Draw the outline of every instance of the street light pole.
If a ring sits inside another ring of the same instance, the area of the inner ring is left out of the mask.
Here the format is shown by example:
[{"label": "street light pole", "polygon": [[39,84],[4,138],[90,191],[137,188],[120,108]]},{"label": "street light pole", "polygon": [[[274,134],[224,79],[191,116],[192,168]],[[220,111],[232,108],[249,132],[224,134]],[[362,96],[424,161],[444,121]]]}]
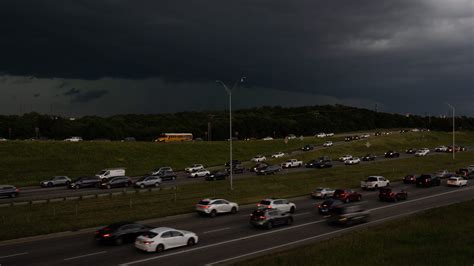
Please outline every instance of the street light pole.
[{"label": "street light pole", "polygon": [[224,87],[227,92],[229,96],[229,151],[230,163],[229,167],[230,183],[230,189],[233,190],[233,164],[232,147],[232,143],[233,139],[232,134],[232,92],[238,84],[244,82],[245,77],[241,77],[239,82],[234,83],[234,84],[230,90],[227,85],[222,81],[218,80],[215,82],[220,84]]},{"label": "street light pole", "polygon": [[449,103],[445,103],[452,109],[452,140],[453,142],[452,147],[452,151],[453,161],[455,158],[455,107],[449,104]]}]

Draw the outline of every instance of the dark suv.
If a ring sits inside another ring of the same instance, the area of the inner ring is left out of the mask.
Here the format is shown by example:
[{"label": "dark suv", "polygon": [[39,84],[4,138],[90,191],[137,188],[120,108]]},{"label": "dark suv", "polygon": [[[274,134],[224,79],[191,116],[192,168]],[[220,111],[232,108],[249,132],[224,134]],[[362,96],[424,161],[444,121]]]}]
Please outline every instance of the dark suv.
[{"label": "dark suv", "polygon": [[281,167],[278,165],[270,165],[266,167],[257,171],[257,175],[262,175],[275,174],[281,170]]},{"label": "dark suv", "polygon": [[[243,165],[239,164],[233,164],[232,169],[232,173],[235,174],[240,173],[244,173],[246,169],[245,168]],[[228,167],[227,166],[226,170],[229,174],[230,172],[230,167]]]},{"label": "dark suv", "polygon": [[73,189],[77,189],[87,187],[98,187],[101,182],[101,180],[99,177],[93,176],[89,176],[91,177],[81,177],[69,184],[68,188]]},{"label": "dark suv", "polygon": [[393,158],[398,157],[401,155],[398,152],[394,151],[387,151],[385,154],[385,158]]},{"label": "dark suv", "polygon": [[309,145],[305,145],[302,149],[304,151],[309,151],[314,149],[314,145],[308,144]]},{"label": "dark suv", "polygon": [[327,214],[335,207],[343,204],[343,202],[339,200],[335,199],[326,199],[328,200],[324,200],[321,204],[317,205],[318,210],[319,214]]},{"label": "dark suv", "polygon": [[174,172],[169,170],[164,170],[166,171],[163,171],[158,175],[162,180],[163,181],[175,180],[177,177],[177,176]]},{"label": "dark suv", "polygon": [[258,209],[253,211],[250,217],[250,224],[256,227],[261,227],[265,228],[270,229],[278,225],[291,225],[293,222],[293,217],[291,213],[285,213],[275,209]]},{"label": "dark suv", "polygon": [[341,225],[350,226],[354,224],[366,222],[369,216],[369,212],[364,210],[360,205],[355,205],[349,206],[343,205],[339,205],[332,209],[330,213],[331,217],[327,220],[329,224],[336,224]]},{"label": "dark suv", "polygon": [[435,176],[424,174],[416,178],[416,186],[419,187],[427,187],[436,186],[440,186],[441,182],[440,178]]},{"label": "dark suv", "polygon": [[19,189],[16,188],[16,187],[9,185],[0,185],[0,197],[8,197],[13,198],[17,197],[19,193]]},{"label": "dark suv", "polygon": [[366,154],[363,158],[362,156],[362,161],[372,161],[376,159],[376,156],[372,154]]},{"label": "dark suv", "polygon": [[108,226],[102,228],[95,232],[95,239],[100,243],[113,243],[116,245],[120,245],[125,242],[134,242],[137,237],[142,234],[150,230],[150,228],[143,225],[133,223],[125,222],[118,222],[120,223],[115,223]]}]

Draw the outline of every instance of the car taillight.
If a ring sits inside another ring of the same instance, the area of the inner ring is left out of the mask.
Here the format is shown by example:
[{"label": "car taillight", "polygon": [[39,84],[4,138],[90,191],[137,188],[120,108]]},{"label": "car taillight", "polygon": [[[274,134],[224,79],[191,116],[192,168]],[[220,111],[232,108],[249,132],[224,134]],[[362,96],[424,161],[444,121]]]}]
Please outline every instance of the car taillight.
[{"label": "car taillight", "polygon": [[144,244],[148,245],[154,243],[154,241],[143,241]]},{"label": "car taillight", "polygon": [[17,187],[15,190],[15,192],[19,192],[20,191]]},{"label": "car taillight", "polygon": [[262,220],[267,218],[264,216],[259,216],[258,218]]},{"label": "car taillight", "polygon": [[270,206],[267,206],[268,209],[272,209],[274,207]]},{"label": "car taillight", "polygon": [[262,205],[259,203],[258,202],[256,206],[259,207]]},{"label": "car taillight", "polygon": [[106,233],[108,234],[103,234],[103,238],[104,236],[106,238],[111,236],[111,234],[110,234]]}]

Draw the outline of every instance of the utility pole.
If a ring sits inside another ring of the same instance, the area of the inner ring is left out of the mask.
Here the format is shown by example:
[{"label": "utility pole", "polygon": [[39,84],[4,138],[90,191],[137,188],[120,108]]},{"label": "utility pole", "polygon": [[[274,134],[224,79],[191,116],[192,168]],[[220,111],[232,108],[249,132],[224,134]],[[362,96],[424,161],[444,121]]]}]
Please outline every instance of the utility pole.
[{"label": "utility pole", "polygon": [[450,103],[445,103],[452,109],[452,151],[453,161],[455,158],[455,107],[449,104]]}]

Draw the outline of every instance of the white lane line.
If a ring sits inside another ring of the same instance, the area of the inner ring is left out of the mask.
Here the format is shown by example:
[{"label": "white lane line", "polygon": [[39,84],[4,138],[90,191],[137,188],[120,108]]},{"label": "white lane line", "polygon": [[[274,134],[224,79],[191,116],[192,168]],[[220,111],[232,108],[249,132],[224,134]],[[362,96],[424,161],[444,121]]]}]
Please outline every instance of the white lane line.
[{"label": "white lane line", "polygon": [[283,244],[276,246],[260,250],[244,254],[230,258],[225,259],[207,264],[205,266],[210,266],[231,261],[234,260],[250,256],[260,253],[289,246],[303,242],[316,239],[346,231],[353,230],[358,227],[366,226],[370,224],[377,223],[390,219],[394,219],[398,217],[412,214],[433,208],[431,207],[424,209],[410,212],[380,219],[362,224],[353,226],[349,228],[340,229],[338,230],[322,234],[306,238]]},{"label": "white lane line", "polygon": [[0,258],[1,259],[12,257],[23,255],[30,254],[27,252],[22,252],[24,253],[19,253],[10,255],[2,256]]},{"label": "white lane line", "polygon": [[265,235],[273,234],[284,231],[295,229],[301,227],[319,223],[324,222],[326,221],[324,220],[318,220],[320,221],[316,221],[298,225],[267,232],[248,236],[240,237],[242,238],[233,239],[216,243],[185,250],[180,251],[172,253],[151,257],[144,259],[125,263],[119,265],[122,266],[131,265],[158,259],[176,255],[195,251],[216,246],[222,245],[239,241],[244,240],[251,239],[257,237],[259,237]]},{"label": "white lane line", "polygon": [[[239,241],[276,233],[306,226],[319,223],[326,222],[326,220],[317,220],[319,221],[310,222],[302,224],[275,230],[267,232],[243,237],[207,245],[185,250],[180,251],[172,253],[151,257],[144,259],[120,264],[120,266],[125,266],[149,261],[167,257],[181,254],[203,249],[235,242]],[[473,189],[474,187],[469,187],[462,189],[458,189],[451,191],[433,195],[417,199],[402,202],[388,205],[371,209],[368,211],[372,211],[381,209],[394,207],[400,205],[418,201],[434,197],[448,194],[453,193],[459,193],[460,191]],[[377,221],[382,221],[386,219],[401,216],[399,215],[385,218]],[[364,224],[370,224],[376,222],[374,221]],[[350,229],[351,228],[346,228],[348,229],[343,229],[337,232]],[[412,213],[420,212],[418,210]],[[352,229],[358,225],[351,227]],[[406,214],[411,214],[410,212]]]},{"label": "white lane line", "polygon": [[107,253],[107,251],[100,251],[102,252],[98,252],[82,255],[73,257],[64,259],[64,261],[67,261],[81,258],[86,257],[92,256],[100,254]]},{"label": "white lane line", "polygon": [[231,227],[227,227],[225,228],[217,229],[203,232],[203,234],[206,234],[216,232],[227,230],[232,228]]}]

